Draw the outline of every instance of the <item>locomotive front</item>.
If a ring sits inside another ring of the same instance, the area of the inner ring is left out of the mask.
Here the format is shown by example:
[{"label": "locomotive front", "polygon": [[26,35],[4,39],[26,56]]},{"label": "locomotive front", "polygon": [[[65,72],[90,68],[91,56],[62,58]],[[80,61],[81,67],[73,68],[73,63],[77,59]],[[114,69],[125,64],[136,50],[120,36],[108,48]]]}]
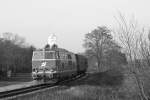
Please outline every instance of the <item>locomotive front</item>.
[{"label": "locomotive front", "polygon": [[33,52],[32,61],[32,76],[34,80],[38,80],[42,79],[47,80],[45,79],[51,80],[49,79],[54,79],[54,78],[56,71],[56,51],[50,50],[51,51],[42,50],[40,51],[35,51]]}]

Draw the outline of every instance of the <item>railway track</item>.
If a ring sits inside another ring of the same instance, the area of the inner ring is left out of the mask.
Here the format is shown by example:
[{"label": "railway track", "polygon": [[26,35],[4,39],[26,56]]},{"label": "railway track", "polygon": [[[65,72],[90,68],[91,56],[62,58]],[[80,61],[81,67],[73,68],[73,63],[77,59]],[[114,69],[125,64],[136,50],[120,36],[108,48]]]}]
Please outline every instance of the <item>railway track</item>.
[{"label": "railway track", "polygon": [[50,88],[56,86],[60,84],[65,84],[65,83],[79,79],[85,76],[85,74],[80,74],[82,75],[79,75],[71,79],[64,80],[57,83],[49,84],[42,84],[36,85],[29,87],[22,88],[8,91],[0,92],[0,99],[5,99],[3,98],[8,99],[12,99],[13,97],[17,97],[17,96],[26,94],[32,92],[40,90],[45,90],[43,89]]}]

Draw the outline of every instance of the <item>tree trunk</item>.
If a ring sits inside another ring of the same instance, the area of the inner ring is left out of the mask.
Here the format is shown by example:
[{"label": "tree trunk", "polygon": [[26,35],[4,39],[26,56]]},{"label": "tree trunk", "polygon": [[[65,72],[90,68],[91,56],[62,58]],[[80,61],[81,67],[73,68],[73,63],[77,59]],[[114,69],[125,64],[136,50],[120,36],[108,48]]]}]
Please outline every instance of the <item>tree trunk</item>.
[{"label": "tree trunk", "polygon": [[136,73],[133,73],[136,80],[136,82],[140,91],[140,95],[142,99],[143,100],[148,100],[148,98],[145,93],[143,85],[140,80]]},{"label": "tree trunk", "polygon": [[98,68],[99,73],[101,69],[101,64],[100,64],[101,62],[98,57],[97,62],[98,65],[97,66]]}]

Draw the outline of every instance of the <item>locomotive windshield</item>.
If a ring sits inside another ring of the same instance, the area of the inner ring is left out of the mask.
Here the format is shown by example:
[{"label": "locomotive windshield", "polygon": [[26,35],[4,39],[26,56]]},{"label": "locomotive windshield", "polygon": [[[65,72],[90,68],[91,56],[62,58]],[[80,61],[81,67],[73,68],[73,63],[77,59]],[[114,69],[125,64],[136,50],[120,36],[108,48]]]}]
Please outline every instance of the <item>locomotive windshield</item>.
[{"label": "locomotive windshield", "polygon": [[55,52],[53,52],[45,51],[45,59],[55,59]]},{"label": "locomotive windshield", "polygon": [[36,60],[37,59],[44,59],[44,52],[42,51],[34,51],[33,54],[32,59]]},{"label": "locomotive windshield", "polygon": [[55,52],[53,51],[35,51],[34,50],[32,59],[35,60],[49,59],[55,59],[56,57],[55,56]]}]

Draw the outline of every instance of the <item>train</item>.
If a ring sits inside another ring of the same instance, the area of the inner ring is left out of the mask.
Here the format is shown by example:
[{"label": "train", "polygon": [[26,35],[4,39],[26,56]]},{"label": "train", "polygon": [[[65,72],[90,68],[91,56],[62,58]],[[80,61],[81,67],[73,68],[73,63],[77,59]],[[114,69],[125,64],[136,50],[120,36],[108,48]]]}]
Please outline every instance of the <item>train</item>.
[{"label": "train", "polygon": [[58,47],[55,43],[51,48],[49,44],[48,44],[42,49],[33,51],[32,60],[32,76],[33,80],[41,80],[48,81],[50,80],[55,82],[68,78],[76,77],[78,75],[85,74],[87,70],[88,66],[88,62],[86,57],[80,54],[76,54],[71,52],[67,50],[62,48],[58,48]]}]

